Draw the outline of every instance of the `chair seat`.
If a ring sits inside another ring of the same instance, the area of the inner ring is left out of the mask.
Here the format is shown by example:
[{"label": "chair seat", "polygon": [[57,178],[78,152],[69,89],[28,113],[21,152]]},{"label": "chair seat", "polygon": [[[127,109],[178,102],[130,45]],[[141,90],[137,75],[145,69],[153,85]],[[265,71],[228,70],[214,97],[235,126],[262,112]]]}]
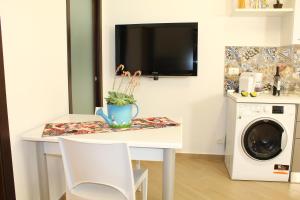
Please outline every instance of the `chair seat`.
[{"label": "chair seat", "polygon": [[87,183],[82,183],[77,186],[72,190],[72,194],[67,194],[67,200],[115,200],[126,200],[126,199],[122,193],[116,189],[109,186],[99,184]]},{"label": "chair seat", "polygon": [[[126,200],[126,198],[121,192],[114,188],[106,185],[91,183],[83,183],[78,185],[72,190],[72,194],[68,193],[67,194],[67,200]],[[137,170],[133,170],[134,176],[135,190],[140,186],[145,178],[148,174],[148,170],[146,169],[139,169]]]}]

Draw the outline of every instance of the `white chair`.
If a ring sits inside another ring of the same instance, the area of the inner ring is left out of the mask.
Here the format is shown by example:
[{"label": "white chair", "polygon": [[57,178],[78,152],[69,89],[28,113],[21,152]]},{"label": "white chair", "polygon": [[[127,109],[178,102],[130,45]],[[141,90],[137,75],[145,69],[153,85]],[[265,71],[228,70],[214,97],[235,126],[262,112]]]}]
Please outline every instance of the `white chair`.
[{"label": "white chair", "polygon": [[[140,160],[136,160],[136,166],[135,164],[136,168],[137,169],[141,169],[141,164]],[[95,115],[97,115],[97,111],[102,107],[95,107]],[[141,188],[139,188],[139,191],[141,191]],[[105,110],[105,109],[103,106],[104,110]]]},{"label": "white chair", "polygon": [[82,142],[59,137],[59,142],[62,156],[66,179],[67,189],[66,196],[68,200],[136,200],[135,192],[141,184],[143,192],[142,194],[143,200],[147,200],[148,170],[132,170],[131,160],[127,144],[120,143],[112,144],[105,144]]}]

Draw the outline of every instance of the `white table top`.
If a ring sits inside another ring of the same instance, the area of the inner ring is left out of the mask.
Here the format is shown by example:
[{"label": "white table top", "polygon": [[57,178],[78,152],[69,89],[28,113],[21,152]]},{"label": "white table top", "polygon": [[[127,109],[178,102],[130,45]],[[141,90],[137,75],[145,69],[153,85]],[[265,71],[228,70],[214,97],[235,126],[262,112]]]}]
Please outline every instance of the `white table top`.
[{"label": "white table top", "polygon": [[[95,142],[99,141],[104,142],[124,142],[128,144],[128,146],[134,147],[157,148],[171,148],[178,149],[182,148],[182,123],[180,126],[154,129],[146,129],[130,131],[113,132],[105,133],[89,134],[81,135],[63,136],[65,137],[77,139],[88,142]],[[44,125],[41,126],[26,132],[21,138],[26,141],[41,142],[58,142],[58,137],[42,137],[42,133],[44,129]],[[102,118],[98,116],[92,115],[81,115],[69,114],[46,123],[57,123],[78,122],[93,121],[102,120]],[[181,123],[181,120],[175,120],[180,123]]]},{"label": "white table top", "polygon": [[265,103],[284,104],[300,104],[300,96],[295,94],[283,95],[278,96],[274,96],[270,94],[258,94],[258,96],[256,97],[249,97],[251,96],[245,97],[241,96],[241,94],[235,93],[231,94],[227,94],[228,97],[239,103]]}]

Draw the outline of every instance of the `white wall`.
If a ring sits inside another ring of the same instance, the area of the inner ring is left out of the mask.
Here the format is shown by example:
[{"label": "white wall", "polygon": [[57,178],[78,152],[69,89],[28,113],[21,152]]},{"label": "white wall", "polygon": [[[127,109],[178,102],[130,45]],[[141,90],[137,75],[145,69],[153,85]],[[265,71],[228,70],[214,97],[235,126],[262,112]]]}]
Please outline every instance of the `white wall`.
[{"label": "white wall", "polygon": [[224,67],[224,54],[225,46],[229,45],[266,46],[280,46],[280,26],[281,22],[279,18],[268,18],[260,17],[256,18],[238,17],[230,17],[228,14],[228,3],[230,0],[225,1],[215,0],[206,1],[194,0],[109,0],[103,0],[103,51],[104,95],[110,89],[113,81],[114,61],[114,24],[147,23],[172,22],[199,22],[199,33],[198,58],[199,62],[198,71],[199,73],[197,77],[180,78],[162,78],[158,81],[154,81],[148,78],[142,78],[141,85],[136,93],[137,100],[141,108],[141,115],[148,116],[166,116],[175,117],[179,115],[183,117],[183,147],[182,152],[209,154],[224,154],[224,149],[223,144],[218,144],[217,139],[223,140],[225,133],[225,99],[223,95]]},{"label": "white wall", "polygon": [[39,189],[37,175],[36,158],[35,147],[33,143],[23,142],[20,138],[23,132],[58,116],[68,113],[67,69],[66,30],[66,9],[64,0],[0,0],[0,14],[2,23],[6,85],[11,143],[14,173],[16,190],[16,195],[18,200],[35,200],[39,199]]},{"label": "white wall", "polygon": [[[156,115],[175,116],[179,114],[183,117],[184,129],[184,147],[183,152],[223,154],[223,145],[217,144],[216,140],[224,138],[224,108],[223,87],[224,49],[225,45],[247,45],[280,46],[280,20],[276,18],[245,18],[229,17],[226,10],[227,6],[226,1],[214,0],[207,1],[191,0],[103,0],[103,55],[104,77],[104,93],[110,88],[112,83],[114,66],[114,25],[121,23],[146,23],[199,21],[199,77],[161,79],[156,82],[150,79],[144,78],[141,85],[136,94],[143,115]],[[0,0],[0,14],[2,22],[6,81],[9,119],[16,191],[17,199],[26,200],[39,199],[35,153],[34,144],[20,141],[20,137],[24,131],[51,119],[68,112],[67,81],[66,31],[65,10],[65,0]],[[54,166],[53,159],[49,165]]]}]

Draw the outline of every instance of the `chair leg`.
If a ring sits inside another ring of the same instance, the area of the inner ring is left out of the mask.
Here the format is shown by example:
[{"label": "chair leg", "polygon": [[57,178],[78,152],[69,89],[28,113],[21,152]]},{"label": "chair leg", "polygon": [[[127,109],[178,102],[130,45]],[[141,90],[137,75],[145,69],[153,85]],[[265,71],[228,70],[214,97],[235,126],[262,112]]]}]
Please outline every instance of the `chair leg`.
[{"label": "chair leg", "polygon": [[[142,161],[138,160],[136,162],[136,169],[141,169],[141,162]],[[139,186],[138,191],[141,192],[142,190],[141,186]]]},{"label": "chair leg", "polygon": [[141,167],[141,162],[142,161],[138,160],[136,162],[136,169],[140,169]]},{"label": "chair leg", "polygon": [[147,200],[148,186],[148,177],[147,175],[142,184],[143,189],[142,187],[142,200]]}]

